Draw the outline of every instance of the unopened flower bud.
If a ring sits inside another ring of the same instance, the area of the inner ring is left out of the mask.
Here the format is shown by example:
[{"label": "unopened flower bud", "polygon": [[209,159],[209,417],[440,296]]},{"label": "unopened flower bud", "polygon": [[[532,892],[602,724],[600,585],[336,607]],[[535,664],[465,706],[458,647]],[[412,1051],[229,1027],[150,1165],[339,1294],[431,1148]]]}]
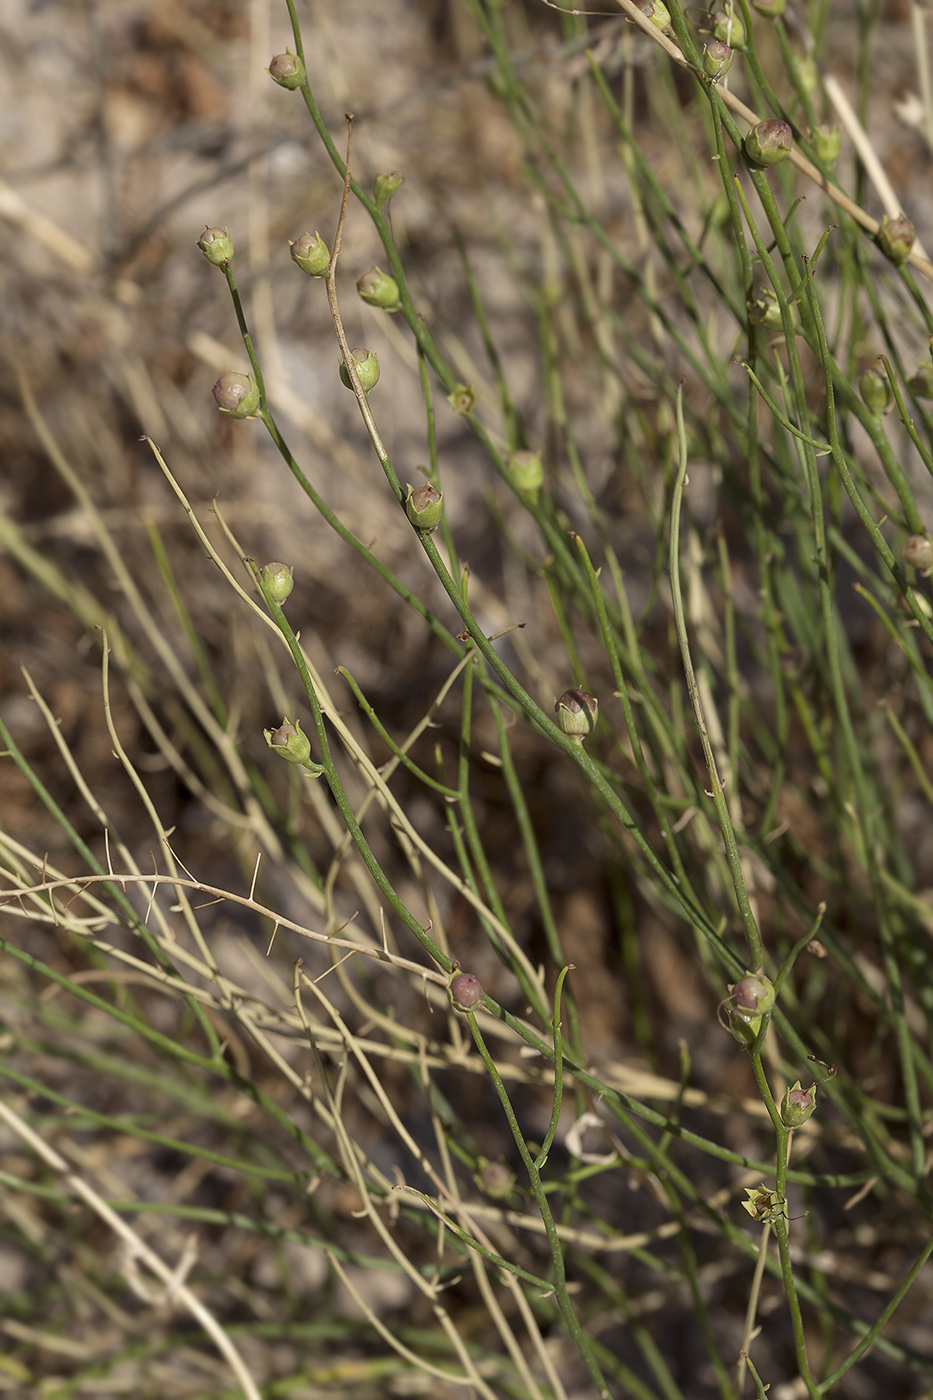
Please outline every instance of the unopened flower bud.
[{"label": "unopened flower bud", "polygon": [[475,391],[469,386],[458,384],[454,390],[448,395],[448,402],[454,411],[462,416],[468,417],[474,413],[476,400]]},{"label": "unopened flower bud", "polygon": [[221,266],[232,260],[234,251],[233,242],[226,228],[212,227],[207,227],[204,232],[197,241],[197,245],[209,262],[217,266]]},{"label": "unopened flower bud", "polygon": [[484,994],[481,982],[473,973],[462,972],[454,976],[448,987],[448,994],[451,1002],[455,1009],[466,1011],[472,1011],[481,1000]]},{"label": "unopened flower bud", "polygon": [[260,403],[260,390],[250,376],[235,372],[227,372],[214,384],[212,392],[218,408],[229,416],[239,419],[247,418],[254,415]]},{"label": "unopened flower bud", "polygon": [[516,489],[523,494],[536,494],[542,486],[544,477],[543,465],[540,454],[526,450],[521,450],[512,454],[508,459],[508,466],[511,477]]},{"label": "unopened flower bud", "polygon": [[728,73],[734,61],[734,53],[731,47],[718,39],[712,39],[703,46],[703,65],[705,73],[714,81],[718,81]]},{"label": "unopened flower bud", "polygon": [[913,224],[903,214],[892,219],[885,215],[877,237],[878,246],[894,264],[901,264],[906,261],[915,241],[915,232]]},{"label": "unopened flower bud", "polygon": [[276,561],[263,566],[261,573],[262,582],[269,595],[280,605],[285,602],[292,592],[294,584],[293,567],[280,562]]},{"label": "unopened flower bud", "polygon": [[714,38],[739,51],[744,51],[746,47],[746,32],[743,20],[735,11],[734,7],[731,3],[724,8],[710,12],[709,19],[709,31]]},{"label": "unopened flower bud", "polygon": [[263,730],[268,747],[288,762],[303,767],[314,777],[320,776],[324,771],[322,766],[313,762],[310,757],[311,751],[310,739],[302,732],[299,724],[290,722],[286,717],[281,726],[273,730]]},{"label": "unopened flower bud", "polygon": [[397,172],[379,174],[374,180],[373,199],[377,209],[381,210],[400,188],[405,177]]},{"label": "unopened flower bud", "polygon": [[[354,348],[351,352],[364,393],[368,394],[378,381],[380,376],[380,367],[376,352],[363,348]],[[352,390],[353,385],[345,363],[341,361],[339,365],[339,372],[342,383]]]},{"label": "unopened flower bud", "polygon": [[933,362],[928,361],[919,363],[915,374],[908,379],[908,386],[915,396],[922,398],[933,399]]},{"label": "unopened flower bud", "polygon": [[306,70],[301,58],[288,51],[274,56],[267,71],[277,84],[289,90],[294,90],[301,86],[306,80]]},{"label": "unopened flower bud", "polygon": [[409,493],[406,503],[406,510],[410,521],[416,528],[425,533],[431,533],[436,530],[441,521],[443,509],[443,493],[430,483],[426,483],[414,489],[409,483]]},{"label": "unopened flower bud", "polygon": [[597,699],[581,688],[573,688],[564,692],[555,703],[556,722],[562,733],[580,746],[593,730],[597,719],[598,705]]},{"label": "unopened flower bud", "polygon": [[780,1106],[780,1116],[785,1127],[793,1129],[801,1127],[815,1110],[816,1088],[814,1084],[809,1090],[803,1091],[799,1079],[792,1087],[786,1090]]},{"label": "unopened flower bud", "polygon": [[893,401],[893,395],[888,378],[884,370],[877,366],[872,366],[861,374],[858,379],[858,386],[861,397],[872,413],[879,417],[886,411]]},{"label": "unopened flower bud", "polygon": [[752,0],[752,4],[757,11],[764,16],[773,19],[783,14],[786,8],[786,0]]},{"label": "unopened flower bud", "polygon": [[754,164],[765,167],[777,164],[788,157],[793,147],[793,138],[790,124],[778,118],[769,118],[757,124],[746,136],[744,145],[747,157]]},{"label": "unopened flower bud", "polygon": [[663,33],[668,33],[671,29],[671,18],[669,10],[663,0],[637,0],[640,10],[651,23]]},{"label": "unopened flower bud", "polygon": [[906,540],[903,551],[903,555],[905,562],[919,569],[927,569],[933,566],[933,541],[925,534],[913,534]]},{"label": "unopened flower bud", "polygon": [[838,127],[824,123],[816,126],[811,133],[811,137],[814,153],[820,161],[829,166],[833,165],[839,156],[841,148],[841,133]]},{"label": "unopened flower bud", "polygon": [[291,257],[296,264],[309,275],[317,278],[326,276],[329,270],[330,254],[327,245],[316,231],[313,236],[307,232],[289,243]]},{"label": "unopened flower bud", "polygon": [[398,285],[394,279],[377,267],[373,267],[359,279],[356,285],[360,298],[368,304],[390,312],[397,310],[401,303]]}]

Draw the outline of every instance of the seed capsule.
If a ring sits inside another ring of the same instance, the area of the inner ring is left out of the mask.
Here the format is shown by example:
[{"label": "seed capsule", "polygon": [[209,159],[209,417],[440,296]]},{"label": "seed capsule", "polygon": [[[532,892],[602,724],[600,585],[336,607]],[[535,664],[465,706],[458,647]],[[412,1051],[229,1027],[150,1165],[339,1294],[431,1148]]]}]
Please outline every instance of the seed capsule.
[{"label": "seed capsule", "polygon": [[291,594],[294,584],[294,569],[290,566],[277,561],[266,564],[261,571],[261,577],[267,591],[274,600],[281,605]]},{"label": "seed capsule", "polygon": [[564,691],[555,704],[556,722],[561,731],[576,744],[581,745],[594,729],[598,711],[598,700],[580,687]]},{"label": "seed capsule", "polygon": [[879,247],[891,261],[898,265],[906,261],[915,241],[915,232],[913,224],[903,214],[892,219],[887,216],[883,218],[882,225],[877,235],[877,242]]},{"label": "seed capsule", "polygon": [[368,304],[390,312],[396,311],[401,304],[401,300],[397,281],[377,267],[373,267],[359,279],[356,285],[358,293],[362,300]]},{"label": "seed capsule", "polygon": [[260,400],[259,388],[250,376],[235,372],[227,372],[214,385],[212,390],[218,409],[234,418],[241,419],[253,416],[259,406]]},{"label": "seed capsule", "polygon": [[658,29],[667,35],[671,30],[671,16],[667,6],[663,0],[636,0],[643,15]]},{"label": "seed capsule", "polygon": [[[364,393],[368,394],[378,381],[380,376],[380,368],[377,353],[363,348],[356,348],[351,351],[351,355],[356,364],[357,373]],[[341,361],[339,365],[339,372],[342,383],[348,388],[352,389],[353,385],[345,363]]]},{"label": "seed capsule", "polygon": [[893,396],[887,376],[882,368],[873,366],[861,374],[858,379],[859,392],[867,407],[878,417],[885,413],[893,401]]},{"label": "seed capsule", "polygon": [[908,386],[917,397],[933,399],[933,362],[927,361],[919,364],[915,373],[908,381]]},{"label": "seed capsule", "polygon": [[703,65],[705,73],[714,81],[718,81],[726,76],[732,66],[734,59],[733,49],[727,44],[718,39],[712,39],[703,46]]},{"label": "seed capsule", "polygon": [[784,160],[789,156],[793,146],[793,137],[790,125],[779,118],[769,118],[753,127],[745,139],[745,151],[748,158],[752,163],[764,167],[774,165]]},{"label": "seed capsule", "polygon": [[329,269],[330,254],[326,244],[316,231],[313,236],[307,232],[289,243],[291,257],[296,264],[310,276],[317,278],[326,276]]},{"label": "seed capsule", "polygon": [[287,49],[285,53],[274,55],[268,70],[269,74],[278,85],[289,90],[294,90],[301,86],[306,80],[305,64]]},{"label": "seed capsule", "polygon": [[508,460],[508,467],[516,489],[523,494],[535,495],[543,484],[544,475],[543,466],[540,454],[526,450],[521,450],[512,454]]},{"label": "seed capsule", "polygon": [[406,504],[406,510],[410,521],[416,528],[425,533],[433,533],[441,522],[443,507],[443,493],[430,483],[426,483],[414,489],[409,484],[409,494]]},{"label": "seed capsule", "polygon": [[207,227],[204,232],[197,241],[197,245],[209,262],[216,266],[220,266],[231,261],[234,253],[233,242],[226,228],[222,229],[218,227]]},{"label": "seed capsule", "polygon": [[814,1084],[809,1090],[803,1091],[799,1079],[792,1087],[786,1090],[780,1106],[780,1114],[784,1126],[794,1129],[801,1127],[814,1112],[816,1104],[816,1088]]},{"label": "seed capsule", "polygon": [[405,177],[398,172],[382,173],[376,177],[374,182],[373,199],[377,209],[381,210],[400,188]]},{"label": "seed capsule", "polygon": [[926,534],[914,534],[909,537],[905,543],[903,551],[905,562],[919,569],[929,569],[933,563],[933,542]]},{"label": "seed capsule", "polygon": [[813,129],[811,136],[814,152],[819,160],[827,165],[832,166],[838,158],[841,148],[841,133],[838,127],[827,124],[820,124]]},{"label": "seed capsule", "polygon": [[473,973],[461,972],[454,977],[449,985],[448,992],[451,1002],[455,1009],[468,1012],[473,1010],[482,999],[484,994],[481,982]]},{"label": "seed capsule", "polygon": [[746,47],[746,33],[744,20],[737,14],[731,0],[724,8],[709,12],[709,31],[714,38],[739,51],[744,51]]},{"label": "seed capsule", "polygon": [[289,763],[303,767],[314,777],[318,777],[324,772],[324,768],[310,759],[311,749],[310,741],[301,729],[299,724],[290,722],[285,718],[282,724],[275,729],[263,731],[268,746]]}]

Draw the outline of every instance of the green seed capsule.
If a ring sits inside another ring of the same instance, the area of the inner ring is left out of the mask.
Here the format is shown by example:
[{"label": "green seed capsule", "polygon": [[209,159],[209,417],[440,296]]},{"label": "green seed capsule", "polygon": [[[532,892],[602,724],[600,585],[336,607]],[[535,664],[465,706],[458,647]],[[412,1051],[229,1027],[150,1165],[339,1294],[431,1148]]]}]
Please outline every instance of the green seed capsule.
[{"label": "green seed capsule", "polygon": [[374,181],[373,198],[376,207],[381,210],[400,188],[405,177],[397,172],[379,174]]},{"label": "green seed capsule", "polygon": [[764,167],[772,166],[787,159],[793,147],[793,137],[790,125],[779,118],[770,118],[757,124],[748,134],[745,139],[745,151],[748,158],[752,163]]},{"label": "green seed capsule", "polygon": [[316,231],[313,236],[307,232],[289,243],[291,257],[296,264],[309,275],[316,278],[325,277],[329,271],[330,254],[326,244]]},{"label": "green seed capsule", "polygon": [[886,374],[883,369],[873,366],[862,373],[857,380],[860,394],[867,407],[878,417],[885,413],[893,401],[893,394]]},{"label": "green seed capsule", "polygon": [[581,688],[573,688],[564,692],[555,703],[556,722],[561,732],[576,744],[581,745],[594,729],[598,712],[598,702],[596,698]]},{"label": "green seed capsule", "polygon": [[216,266],[221,266],[231,261],[234,253],[233,243],[226,228],[222,229],[218,227],[207,227],[204,232],[197,241],[197,245],[209,262]]},{"label": "green seed capsule", "polygon": [[377,267],[373,267],[359,279],[356,285],[358,293],[362,300],[368,304],[390,312],[396,311],[401,304],[401,300],[398,285],[394,279]]},{"label": "green seed capsule", "polygon": [[785,1127],[795,1129],[801,1127],[812,1115],[816,1106],[816,1085],[804,1092],[798,1079],[793,1086],[786,1090],[780,1106],[780,1116]]},{"label": "green seed capsule", "polygon": [[[374,388],[380,377],[380,368],[377,353],[363,348],[354,348],[351,353],[363,391],[367,394]],[[352,390],[353,385],[345,363],[341,361],[338,366],[341,380],[344,385]]]},{"label": "green seed capsule", "polygon": [[305,64],[287,49],[285,53],[274,55],[268,70],[269,74],[278,85],[288,90],[294,90],[300,87],[306,80]]},{"label": "green seed capsule", "polygon": [[441,522],[443,508],[443,493],[428,482],[417,488],[409,487],[409,493],[406,503],[406,510],[410,521],[416,528],[425,533],[433,533]]},{"label": "green seed capsule", "polygon": [[878,245],[888,258],[898,266],[907,260],[915,241],[915,232],[913,224],[903,214],[895,218],[884,217],[877,238]]}]

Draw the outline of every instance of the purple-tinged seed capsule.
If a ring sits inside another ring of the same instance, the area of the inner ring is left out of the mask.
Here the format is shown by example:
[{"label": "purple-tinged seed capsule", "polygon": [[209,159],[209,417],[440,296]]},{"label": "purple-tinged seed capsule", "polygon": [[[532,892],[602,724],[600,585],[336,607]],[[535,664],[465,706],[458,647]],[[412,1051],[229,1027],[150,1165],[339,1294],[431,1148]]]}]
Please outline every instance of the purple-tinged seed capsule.
[{"label": "purple-tinged seed capsule", "polygon": [[925,534],[915,534],[908,537],[904,545],[903,554],[905,562],[919,569],[929,569],[933,563],[933,541]]},{"label": "purple-tinged seed capsule", "polygon": [[769,118],[755,125],[745,138],[745,151],[748,158],[753,164],[764,167],[772,166],[787,159],[793,147],[793,136],[790,124],[778,118]]},{"label": "purple-tinged seed capsule", "polygon": [[369,305],[391,312],[397,311],[401,304],[400,294],[397,282],[380,268],[374,266],[357,281],[357,290],[361,299]]},{"label": "purple-tinged seed capsule", "polygon": [[663,0],[636,0],[643,15],[660,31],[666,34],[670,32],[672,25],[670,12]]},{"label": "purple-tinged seed capsule", "polygon": [[515,1185],[516,1176],[514,1171],[501,1161],[487,1161],[483,1163],[481,1170],[474,1179],[485,1194],[494,1199],[504,1199],[511,1195]]},{"label": "purple-tinged seed capsule", "polygon": [[197,245],[209,262],[216,266],[221,266],[231,261],[234,253],[233,242],[226,228],[212,227],[207,227],[197,241]]},{"label": "purple-tinged seed capsule", "polygon": [[330,253],[326,244],[317,232],[313,235],[307,232],[289,244],[291,258],[302,270],[312,277],[319,278],[327,275],[330,263]]},{"label": "purple-tinged seed capsule", "polygon": [[927,361],[919,364],[914,375],[907,380],[908,386],[915,396],[928,399],[933,399],[933,362]]},{"label": "purple-tinged seed capsule", "polygon": [[227,415],[239,419],[247,418],[254,415],[260,403],[260,390],[250,376],[235,372],[227,372],[214,384],[212,392],[218,408]]},{"label": "purple-tinged seed capsule", "polygon": [[780,1106],[780,1116],[785,1127],[793,1129],[801,1127],[814,1112],[816,1104],[816,1086],[812,1085],[809,1090],[802,1090],[799,1079],[793,1086],[786,1090]]},{"label": "purple-tinged seed capsule", "polygon": [[582,688],[573,688],[564,692],[555,703],[556,722],[561,732],[576,744],[581,745],[594,729],[598,712],[598,700]]},{"label": "purple-tinged seed capsule", "polygon": [[731,69],[734,59],[734,51],[729,45],[717,39],[712,39],[703,46],[703,65],[706,75],[716,82],[720,81]]},{"label": "purple-tinged seed capsule", "polygon": [[324,768],[311,760],[311,746],[309,738],[301,730],[300,724],[289,722],[286,716],[281,725],[274,729],[268,729],[263,731],[268,747],[289,763],[303,767],[314,777],[318,777],[324,772]]},{"label": "purple-tinged seed capsule", "polygon": [[288,51],[274,56],[268,69],[269,74],[278,85],[288,90],[294,90],[300,87],[306,80],[306,70],[301,58]]},{"label": "purple-tinged seed capsule", "polygon": [[709,31],[714,38],[739,51],[744,51],[747,43],[746,29],[743,20],[736,12],[735,7],[730,1],[724,8],[709,12]]},{"label": "purple-tinged seed capsule", "polygon": [[484,994],[481,982],[474,974],[467,972],[460,972],[454,977],[449,985],[448,992],[451,1002],[455,1009],[467,1012],[472,1011],[482,999]]},{"label": "purple-tinged seed capsule", "polygon": [[891,261],[898,265],[906,261],[915,242],[915,233],[914,226],[908,218],[902,214],[894,219],[884,216],[876,241],[879,247]]},{"label": "purple-tinged seed capsule", "polygon": [[775,1001],[774,987],[770,980],[759,973],[747,973],[738,982],[730,987],[730,1002],[733,1015],[746,1019],[763,1016],[773,1008]]},{"label": "purple-tinged seed capsule", "polygon": [[433,533],[441,522],[443,507],[443,493],[430,483],[426,483],[416,488],[409,486],[409,493],[406,503],[406,510],[410,521],[416,528],[425,533]]}]

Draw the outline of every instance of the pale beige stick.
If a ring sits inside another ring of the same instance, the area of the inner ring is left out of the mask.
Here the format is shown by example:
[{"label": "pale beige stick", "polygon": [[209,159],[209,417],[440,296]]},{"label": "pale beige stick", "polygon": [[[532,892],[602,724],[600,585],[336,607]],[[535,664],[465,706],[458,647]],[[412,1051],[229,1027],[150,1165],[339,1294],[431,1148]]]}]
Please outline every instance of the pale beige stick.
[{"label": "pale beige stick", "polygon": [[0,1099],[0,1117],[23,1142],[29,1145],[39,1158],[60,1175],[64,1186],[87,1205],[123,1242],[128,1252],[128,1260],[143,1262],[165,1286],[167,1302],[177,1301],[191,1313],[210,1337],[231,1368],[248,1400],[261,1400],[259,1392],[235,1346],[214,1317],[185,1284],[179,1270],[172,1270],[120,1216],[116,1214],[86,1181],[71,1170],[66,1160],[40,1136],[10,1107]]}]

